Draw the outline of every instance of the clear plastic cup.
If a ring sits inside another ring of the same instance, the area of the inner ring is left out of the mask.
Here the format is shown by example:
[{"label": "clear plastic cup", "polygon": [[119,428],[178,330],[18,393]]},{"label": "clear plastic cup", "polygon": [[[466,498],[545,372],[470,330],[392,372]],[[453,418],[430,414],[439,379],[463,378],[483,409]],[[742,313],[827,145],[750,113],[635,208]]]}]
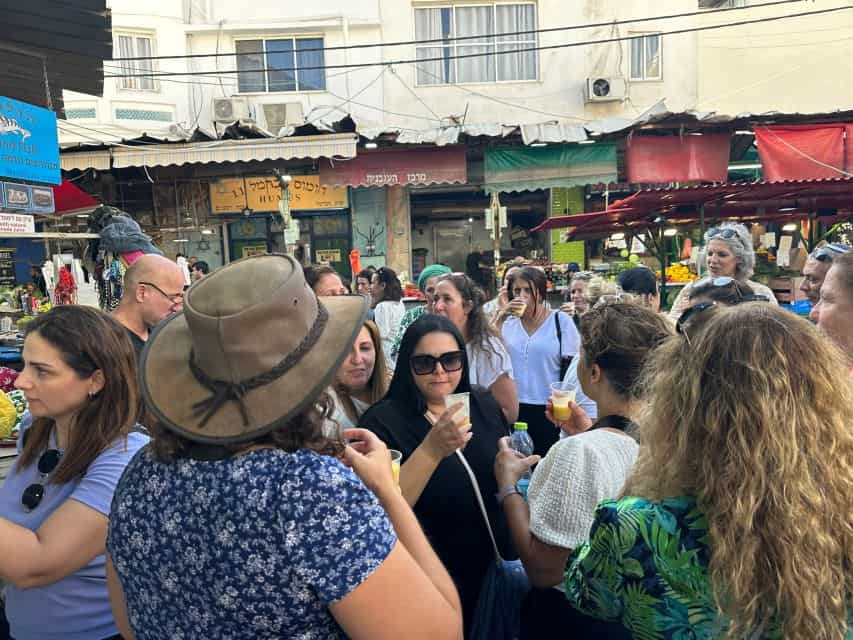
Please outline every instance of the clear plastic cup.
[{"label": "clear plastic cup", "polygon": [[464,406],[454,414],[454,421],[463,424],[468,424],[470,421],[470,395],[467,391],[463,393],[449,394],[445,399],[445,406],[448,408],[461,402]]},{"label": "clear plastic cup", "polygon": [[570,403],[575,401],[576,393],[576,388],[573,384],[562,381],[556,382],[550,384],[551,394],[551,400],[554,418],[561,421],[568,420],[571,418],[571,414]]},{"label": "clear plastic cup", "polygon": [[399,486],[400,469],[402,461],[402,454],[400,451],[391,449],[390,451],[391,457],[391,466],[394,479],[396,484]]}]

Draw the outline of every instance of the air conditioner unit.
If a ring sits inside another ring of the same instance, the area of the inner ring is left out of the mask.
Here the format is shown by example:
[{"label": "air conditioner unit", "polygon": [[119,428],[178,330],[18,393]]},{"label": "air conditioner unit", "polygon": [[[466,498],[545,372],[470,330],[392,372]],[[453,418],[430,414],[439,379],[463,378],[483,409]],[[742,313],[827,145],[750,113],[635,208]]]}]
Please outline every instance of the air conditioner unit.
[{"label": "air conditioner unit", "polygon": [[285,103],[269,103],[261,105],[264,114],[265,124],[265,129],[274,134],[278,134],[280,130],[285,127],[301,125],[305,122],[303,110],[303,106],[301,102],[287,102]]},{"label": "air conditioner unit", "polygon": [[587,78],[586,93],[586,102],[603,102],[622,101],[626,98],[627,92],[627,85],[624,77],[606,77],[603,76]]},{"label": "air conditioner unit", "polygon": [[244,98],[214,98],[213,103],[213,118],[214,122],[225,124],[230,124],[239,120],[251,120],[251,113],[248,100]]}]

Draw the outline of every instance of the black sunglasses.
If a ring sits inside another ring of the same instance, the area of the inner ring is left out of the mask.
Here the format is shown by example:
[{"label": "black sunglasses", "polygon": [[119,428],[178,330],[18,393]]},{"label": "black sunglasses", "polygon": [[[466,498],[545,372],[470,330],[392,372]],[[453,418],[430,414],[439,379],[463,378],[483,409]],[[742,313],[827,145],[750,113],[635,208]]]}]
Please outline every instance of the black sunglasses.
[{"label": "black sunglasses", "polygon": [[442,369],[446,372],[454,372],[462,369],[464,361],[464,350],[449,351],[436,358],[431,355],[415,355],[410,358],[410,364],[415,375],[427,375],[434,372],[437,364],[441,363]]},{"label": "black sunglasses", "polygon": [[679,334],[687,336],[684,327],[690,320],[690,319],[712,307],[716,307],[717,303],[713,301],[703,301],[692,306],[685,310],[679,317],[676,323],[676,329]]},{"label": "black sunglasses", "polygon": [[713,228],[708,231],[708,238],[721,237],[725,239],[730,239],[738,236],[737,232],[733,229],[729,228]]},{"label": "black sunglasses", "polygon": [[21,497],[21,503],[29,512],[37,508],[43,499],[45,490],[44,481],[49,474],[54,471],[60,460],[62,455],[60,451],[55,449],[47,449],[40,457],[37,466],[39,472],[42,476],[42,482],[29,485],[24,491]]},{"label": "black sunglasses", "polygon": [[816,249],[809,256],[820,262],[832,262],[834,258],[851,251],[853,248],[848,245],[841,243],[831,243]]}]

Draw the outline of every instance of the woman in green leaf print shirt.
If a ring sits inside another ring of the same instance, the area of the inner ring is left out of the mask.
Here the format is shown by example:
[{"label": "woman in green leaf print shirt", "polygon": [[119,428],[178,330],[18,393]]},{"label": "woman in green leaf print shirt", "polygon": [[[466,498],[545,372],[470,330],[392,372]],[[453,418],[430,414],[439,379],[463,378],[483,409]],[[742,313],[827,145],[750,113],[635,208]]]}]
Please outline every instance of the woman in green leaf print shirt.
[{"label": "woman in green leaf print shirt", "polygon": [[575,550],[566,567],[566,595],[577,608],[598,618],[621,621],[638,639],[773,638],[820,640],[853,639],[850,602],[853,591],[853,391],[840,354],[812,325],[787,311],[759,302],[728,308],[712,308],[702,312],[716,316],[671,339],[655,352],[645,374],[650,400],[639,423],[640,456],[621,499],[599,503],[588,542]]}]

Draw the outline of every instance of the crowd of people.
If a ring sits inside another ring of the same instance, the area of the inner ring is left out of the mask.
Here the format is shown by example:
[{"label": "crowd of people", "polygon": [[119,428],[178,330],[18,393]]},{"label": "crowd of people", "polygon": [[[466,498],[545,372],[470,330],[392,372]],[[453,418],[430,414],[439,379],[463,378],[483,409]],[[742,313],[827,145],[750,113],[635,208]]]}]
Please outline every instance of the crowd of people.
[{"label": "crowd of people", "polygon": [[[418,284],[427,304],[406,311],[398,274],[386,267],[353,274],[355,290],[327,265],[304,268],[291,256],[268,255],[237,261],[195,280],[185,292],[183,268],[161,256],[143,256],[127,270],[123,300],[113,315],[74,305],[58,307],[26,326],[23,370],[15,383],[29,403],[18,443],[19,459],[0,493],[0,571],[11,638],[81,640],[179,638],[471,638],[491,610],[483,604],[496,556],[520,562],[530,586],[511,605],[516,627],[505,639],[562,635],[574,638],[797,638],[842,640],[853,630],[853,252],[845,245],[826,245],[810,254],[803,288],[814,301],[811,322],[777,306],[771,292],[752,280],[753,246],[740,225],[722,225],[706,233],[708,276],[683,289],[673,314],[662,313],[655,274],[641,266],[622,273],[617,280],[576,273],[565,306],[551,308],[544,271],[522,263],[509,268],[493,301],[473,279],[436,264],[422,270]],[[556,410],[550,388],[557,381],[577,391],[567,415]],[[525,423],[535,450],[520,454],[510,438],[515,423]]]}]

